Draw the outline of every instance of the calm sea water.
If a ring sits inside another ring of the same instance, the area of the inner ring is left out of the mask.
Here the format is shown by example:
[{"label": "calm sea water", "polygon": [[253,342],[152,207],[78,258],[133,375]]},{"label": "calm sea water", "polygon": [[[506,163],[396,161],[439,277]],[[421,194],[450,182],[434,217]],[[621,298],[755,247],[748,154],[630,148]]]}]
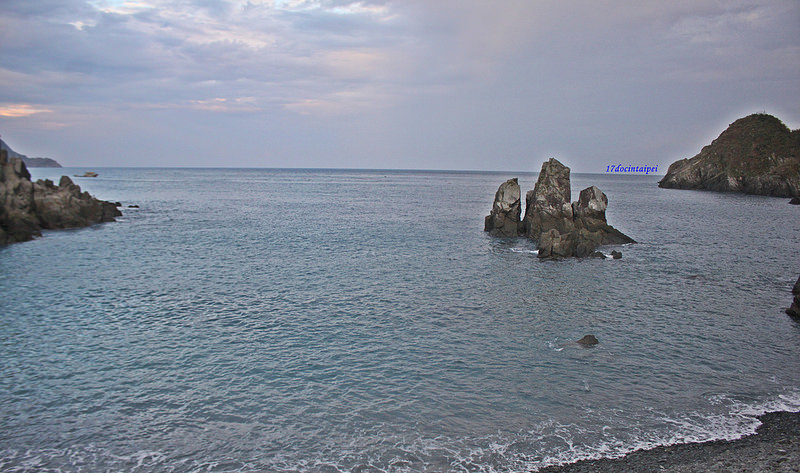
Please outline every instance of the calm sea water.
[{"label": "calm sea water", "polygon": [[[622,248],[623,260],[538,261],[530,240],[489,238],[481,229],[498,185],[515,174],[373,171],[180,169],[99,169],[100,178],[74,180],[98,197],[141,206],[125,210],[118,222],[73,231],[47,232],[41,239],[0,249],[0,471],[133,472],[518,472],[581,458],[618,455],[645,446],[739,436],[754,431],[756,414],[777,409],[800,410],[800,326],[783,313],[800,270],[800,213],[784,199],[659,189],[654,176],[573,175],[573,199],[580,189],[595,183],[610,196],[609,221],[640,243]],[[571,342],[591,332],[601,343],[585,350]],[[34,169],[34,179],[86,171]],[[533,188],[536,174],[518,175],[524,191]]]}]

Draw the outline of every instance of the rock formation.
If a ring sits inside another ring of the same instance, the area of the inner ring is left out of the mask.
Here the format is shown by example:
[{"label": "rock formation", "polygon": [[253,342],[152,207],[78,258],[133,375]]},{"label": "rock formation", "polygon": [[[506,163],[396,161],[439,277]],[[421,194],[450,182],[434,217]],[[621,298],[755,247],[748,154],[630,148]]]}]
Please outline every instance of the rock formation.
[{"label": "rock formation", "polygon": [[122,215],[117,208],[119,204],[101,201],[84,192],[67,177],[63,175],[57,187],[49,180],[40,180],[32,184],[30,174],[22,160],[18,158],[9,159],[7,150],[3,149],[0,153],[0,245],[29,240],[40,235],[42,229],[58,229],[82,227],[96,223],[114,221],[114,217]]},{"label": "rock formation", "polygon": [[590,335],[586,335],[579,340],[576,341],[576,343],[582,346],[587,347],[591,347],[597,345],[599,342],[597,338],[593,335],[589,334]]},{"label": "rock formation", "polygon": [[42,229],[58,229],[84,227],[96,223],[114,221],[114,217],[122,215],[117,208],[119,204],[96,199],[87,192],[81,192],[81,187],[73,183],[69,177],[62,176],[57,187],[51,180],[40,180],[34,183],[34,204]]},{"label": "rock formation", "polygon": [[768,114],[754,114],[735,121],[710,144],[706,146],[693,158],[676,161],[669,168],[667,173],[659,183],[661,188],[698,189],[785,197],[800,196],[800,130],[791,131],[778,119]]},{"label": "rock formation", "polygon": [[553,158],[544,163],[533,191],[527,192],[525,218],[519,222],[519,187],[516,179],[512,179],[501,185],[496,195],[491,214],[486,217],[485,230],[495,235],[508,236],[526,236],[538,242],[538,256],[542,258],[575,256],[579,257],[596,256],[595,249],[600,245],[634,243],[632,239],[607,224],[605,213],[609,200],[599,188],[592,186],[581,191],[578,201],[571,204],[570,169]]},{"label": "rock formation", "polygon": [[797,281],[793,286],[792,293],[794,296],[793,301],[790,307],[786,309],[786,313],[794,318],[800,319],[800,277]]},{"label": "rock formation", "polygon": [[485,230],[495,236],[509,237],[518,236],[519,232],[521,209],[520,199],[521,193],[517,178],[513,178],[500,185],[495,195],[493,206],[490,215],[486,216],[485,221]]},{"label": "rock formation", "polygon": [[571,223],[573,216],[571,202],[570,169],[552,157],[551,159],[543,164],[534,190],[528,192],[526,196],[526,205],[525,216],[522,223],[523,234],[538,241],[540,234],[549,229],[555,229],[562,233],[568,233],[575,228]]},{"label": "rock formation", "polygon": [[552,157],[548,162],[544,163],[534,190],[528,193],[525,217],[522,224],[524,234],[538,242],[538,254],[540,258],[577,256],[584,257],[592,255],[598,246],[612,244],[632,243],[635,241],[607,224],[605,213],[609,200],[599,188],[592,186],[581,191],[577,202],[570,203],[570,169]]}]

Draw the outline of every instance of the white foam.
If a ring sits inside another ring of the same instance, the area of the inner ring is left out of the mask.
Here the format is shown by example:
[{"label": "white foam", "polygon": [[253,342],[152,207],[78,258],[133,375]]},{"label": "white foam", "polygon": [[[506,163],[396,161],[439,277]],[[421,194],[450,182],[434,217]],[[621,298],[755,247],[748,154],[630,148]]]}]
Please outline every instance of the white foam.
[{"label": "white foam", "polygon": [[[618,458],[634,451],[662,446],[714,440],[734,440],[755,432],[760,424],[757,416],[776,411],[800,412],[800,388],[773,395],[769,399],[752,402],[742,401],[733,394],[711,393],[705,396],[708,412],[673,413],[645,412],[620,430],[619,421],[603,426],[602,420],[595,418],[587,426],[580,423],[561,424],[552,420],[542,422],[529,431],[490,435],[480,438],[452,438],[447,436],[387,439],[399,452],[390,458],[360,458],[357,463],[369,466],[376,471],[416,473],[422,471],[471,471],[482,473],[536,471],[547,466],[604,458]],[[84,445],[66,449],[0,450],[0,471],[23,472],[39,471],[46,468],[53,472],[98,470],[139,472],[160,471],[222,471],[251,472],[260,471],[266,466],[212,459],[171,459],[164,452],[143,450],[119,455],[101,446]],[[272,459],[268,469],[273,471],[332,472],[350,471],[352,457],[361,455],[357,441],[352,450],[346,449],[350,460],[323,455],[317,458],[295,458],[290,455]],[[557,349],[558,339],[546,342],[551,349]],[[598,413],[586,411],[590,418]]]},{"label": "white foam", "polygon": [[550,349],[555,351],[558,352],[562,351],[566,347],[562,344],[557,343],[558,339],[550,341],[547,341],[546,344]]},{"label": "white foam", "polygon": [[723,414],[711,414],[691,413],[680,418],[661,417],[662,421],[674,427],[667,432],[650,435],[641,432],[635,440],[627,440],[611,438],[600,444],[592,446],[575,446],[570,443],[570,449],[552,454],[543,458],[541,462],[530,466],[530,471],[536,471],[547,466],[571,463],[582,460],[594,460],[602,458],[619,458],[637,450],[645,450],[664,446],[720,440],[735,440],[755,433],[758,427],[762,424],[758,417],[767,413],[783,411],[792,412],[800,412],[800,389],[780,394],[770,399],[753,403],[741,402],[726,394],[711,395],[708,402],[713,405],[727,404],[729,411]]},{"label": "white foam", "polygon": [[510,248],[510,251],[517,253],[532,254],[537,254],[538,256],[538,250],[532,250],[528,248]]}]

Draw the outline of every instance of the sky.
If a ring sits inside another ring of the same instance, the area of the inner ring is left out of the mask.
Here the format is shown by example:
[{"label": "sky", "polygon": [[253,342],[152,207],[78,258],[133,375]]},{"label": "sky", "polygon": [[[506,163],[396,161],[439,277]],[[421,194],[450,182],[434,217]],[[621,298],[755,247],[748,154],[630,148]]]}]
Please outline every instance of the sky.
[{"label": "sky", "polygon": [[20,0],[0,0],[0,135],[17,153],[54,158],[66,166],[280,167],[539,171],[542,162],[554,156],[577,172],[605,172],[608,165],[658,166],[661,174],[672,161],[694,155],[736,119],[759,111],[773,114],[794,130],[800,126],[800,0],[572,0]]}]

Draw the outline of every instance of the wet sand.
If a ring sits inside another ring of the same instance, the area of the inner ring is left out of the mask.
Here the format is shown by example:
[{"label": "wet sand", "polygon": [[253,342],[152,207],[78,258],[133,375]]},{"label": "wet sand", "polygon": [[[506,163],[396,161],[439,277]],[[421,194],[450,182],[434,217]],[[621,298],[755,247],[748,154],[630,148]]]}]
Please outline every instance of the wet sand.
[{"label": "wet sand", "polygon": [[601,472],[638,473],[665,472],[669,473],[722,472],[750,472],[754,473],[771,472],[800,472],[800,413],[774,412],[759,417],[762,423],[755,434],[733,441],[715,441],[699,443],[693,443],[636,451],[618,459],[589,460],[561,466],[541,469],[539,473],[578,473]]}]

